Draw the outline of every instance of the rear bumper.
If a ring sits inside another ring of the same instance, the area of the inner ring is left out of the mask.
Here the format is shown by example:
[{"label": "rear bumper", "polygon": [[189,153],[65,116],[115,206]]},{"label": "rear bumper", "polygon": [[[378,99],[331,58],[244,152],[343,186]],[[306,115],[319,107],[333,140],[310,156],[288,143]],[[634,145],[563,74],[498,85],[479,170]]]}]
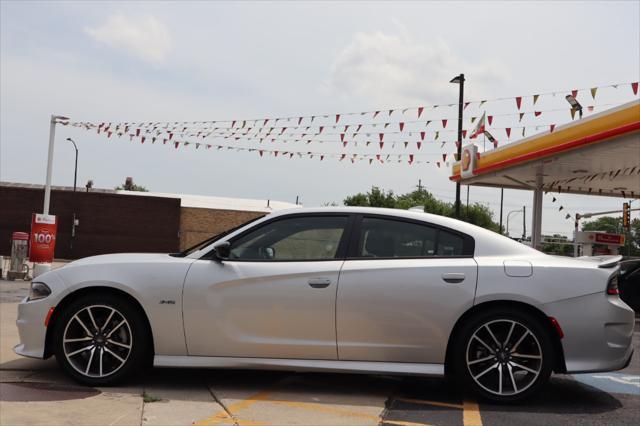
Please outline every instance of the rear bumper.
[{"label": "rear bumper", "polygon": [[616,296],[608,296],[604,292],[565,300],[544,305],[544,309],[548,315],[556,318],[564,331],[565,336],[562,341],[567,373],[577,373],[611,371],[622,369],[629,363],[633,352],[632,338],[634,327],[634,312]]}]

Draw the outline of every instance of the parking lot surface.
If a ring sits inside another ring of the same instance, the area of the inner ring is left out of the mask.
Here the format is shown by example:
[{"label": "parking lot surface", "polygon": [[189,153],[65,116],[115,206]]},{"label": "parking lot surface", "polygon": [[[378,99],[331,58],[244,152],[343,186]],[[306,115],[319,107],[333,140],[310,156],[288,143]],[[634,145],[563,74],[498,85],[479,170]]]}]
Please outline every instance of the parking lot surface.
[{"label": "parking lot surface", "polygon": [[599,425],[605,424],[638,425],[640,416],[640,325],[637,321],[634,336],[635,354],[629,367],[619,372],[578,375],[556,375],[540,393],[520,404],[503,406],[480,401],[444,380],[401,376],[358,375],[253,371],[152,369],[120,387],[90,388],[77,385],[60,371],[54,359],[42,361],[23,358],[14,354],[12,348],[19,341],[15,323],[18,301],[27,293],[28,283],[0,281],[0,425],[193,425],[400,425],[525,425],[568,424]]}]

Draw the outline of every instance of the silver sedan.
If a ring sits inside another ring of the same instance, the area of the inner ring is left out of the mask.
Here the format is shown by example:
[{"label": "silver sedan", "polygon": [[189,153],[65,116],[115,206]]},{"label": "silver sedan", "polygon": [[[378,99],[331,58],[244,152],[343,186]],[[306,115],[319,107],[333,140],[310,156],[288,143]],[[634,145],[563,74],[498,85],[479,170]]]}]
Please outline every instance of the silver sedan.
[{"label": "silver sedan", "polygon": [[88,385],[113,385],[149,364],[162,367],[280,369],[343,372],[384,373],[436,376],[450,375],[485,398],[505,402],[524,398],[540,388],[552,374],[617,370],[629,364],[632,354],[633,311],[618,298],[616,258],[569,259],[549,256],[487,230],[449,218],[417,212],[366,208],[295,209],[270,215],[210,239],[180,254],[114,254],[81,259],[33,281],[30,294],[19,306],[18,325],[21,342],[14,350],[24,356],[46,358],[55,355],[61,367],[77,380]]}]

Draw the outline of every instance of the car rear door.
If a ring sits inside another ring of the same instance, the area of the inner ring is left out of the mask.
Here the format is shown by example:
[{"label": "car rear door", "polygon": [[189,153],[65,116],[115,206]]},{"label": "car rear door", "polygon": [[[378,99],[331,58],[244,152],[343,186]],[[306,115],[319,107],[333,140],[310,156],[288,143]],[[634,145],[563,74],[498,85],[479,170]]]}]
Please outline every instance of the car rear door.
[{"label": "car rear door", "polygon": [[194,262],[187,276],[184,288],[184,324],[189,355],[209,356],[317,359],[337,359],[335,316],[335,302],[339,271],[345,259],[349,215],[341,214],[304,215],[293,214],[262,223],[231,240],[231,254],[229,259],[222,261],[203,259]]},{"label": "car rear door", "polygon": [[473,305],[477,276],[477,265],[473,258],[473,238],[460,233],[419,221],[374,215],[365,215],[357,219],[349,253],[340,275],[336,310],[338,354],[340,360],[434,363],[443,363],[449,334],[460,315]]}]

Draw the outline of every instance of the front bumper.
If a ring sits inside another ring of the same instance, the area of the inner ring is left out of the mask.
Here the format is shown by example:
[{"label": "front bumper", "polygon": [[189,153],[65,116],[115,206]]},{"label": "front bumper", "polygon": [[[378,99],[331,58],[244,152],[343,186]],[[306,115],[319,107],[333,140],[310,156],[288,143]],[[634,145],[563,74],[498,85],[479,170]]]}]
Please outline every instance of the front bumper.
[{"label": "front bumper", "polygon": [[628,364],[633,352],[633,345],[632,340],[635,321],[634,312],[616,296],[608,296],[604,292],[565,300],[544,305],[544,309],[547,314],[557,319],[564,332],[565,336],[562,340],[567,373],[576,373],[610,371],[622,369]]},{"label": "front bumper", "polygon": [[19,355],[29,357],[42,359],[44,355],[47,328],[45,326],[45,321],[48,311],[52,307],[48,298],[29,302],[28,303],[26,297],[18,306],[18,316],[16,322],[20,339],[20,343],[14,347],[14,352]]}]

